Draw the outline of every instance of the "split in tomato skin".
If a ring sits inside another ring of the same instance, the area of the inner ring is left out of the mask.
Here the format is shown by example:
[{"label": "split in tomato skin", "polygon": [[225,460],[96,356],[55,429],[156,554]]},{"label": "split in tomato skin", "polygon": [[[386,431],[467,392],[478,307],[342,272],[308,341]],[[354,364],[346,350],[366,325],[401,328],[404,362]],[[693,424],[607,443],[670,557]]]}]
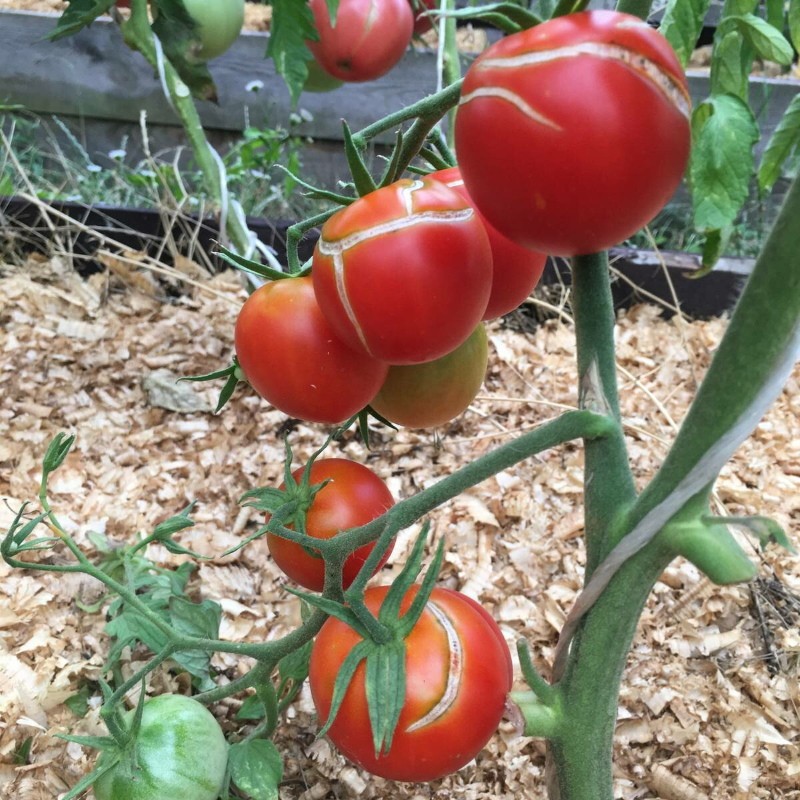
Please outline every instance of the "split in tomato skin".
[{"label": "split in tomato skin", "polygon": [[456,191],[426,176],[419,180],[404,179],[369,193],[334,214],[323,226],[312,260],[312,278],[319,305],[336,332],[351,346],[389,364],[413,364],[431,361],[453,351],[471,335],[483,316],[491,289],[492,271],[491,252],[485,228],[472,207]]},{"label": "split in tomato skin", "polygon": [[[459,592],[435,587],[424,612],[406,640],[406,700],[388,753],[375,756],[365,691],[365,663],[359,664],[327,736],[345,756],[374,775],[397,781],[431,781],[456,771],[475,757],[491,738],[504,714],[506,697],[512,686],[511,654],[500,630],[485,610]],[[309,676],[312,695],[321,722],[329,715],[335,678],[341,664],[361,638],[350,627],[332,617],[323,626],[313,645]],[[364,597],[368,608],[376,614],[390,587],[382,586],[368,589]],[[407,609],[419,587],[412,587],[401,603],[401,613]]]},{"label": "split in tomato skin", "polygon": [[328,74],[345,82],[363,82],[373,80],[385,74],[401,60],[412,39],[414,19],[408,0],[340,0],[334,24],[331,20],[326,0],[309,0],[319,41],[307,41],[307,45],[318,63]]},{"label": "split in tomato skin", "polygon": [[278,279],[259,288],[244,302],[235,326],[235,347],[239,364],[248,381],[259,395],[285,414],[307,421],[334,424],[346,420],[368,405],[383,383],[388,369],[387,365],[349,347],[338,338],[319,308],[310,277]]},{"label": "split in tomato skin", "polygon": [[[395,503],[392,495],[385,483],[367,467],[357,462],[341,458],[317,459],[311,466],[309,483],[313,485],[328,481],[314,496],[305,516],[305,533],[318,539],[328,539],[345,530],[366,524],[382,514]],[[313,591],[322,591],[324,583],[324,560],[311,554],[300,545],[270,532],[267,539],[269,550],[276,563],[287,576],[302,586]],[[343,589],[349,587],[374,548],[374,544],[368,544],[354,551],[344,562],[342,574]],[[391,546],[382,557],[376,568],[378,570],[385,564],[391,554]],[[293,478],[298,482],[302,479],[303,468],[293,471]]]},{"label": "split in tomato skin", "polygon": [[[488,321],[504,315],[518,308],[529,296],[540,280],[545,267],[547,258],[546,254],[522,246],[504,236],[485,218],[481,216],[489,239],[492,255],[492,285],[488,304],[482,319]],[[431,177],[442,182],[459,192],[467,202],[472,203],[457,166],[431,173]],[[475,209],[479,215],[481,210]]]},{"label": "split in tomato skin", "polygon": [[474,399],[483,383],[488,363],[488,341],[484,325],[480,324],[469,338],[453,352],[433,361],[414,365],[390,366],[385,382],[371,403],[371,408],[394,424],[412,428],[429,428],[446,424],[463,413]]},{"label": "split in tomato skin", "polygon": [[[686,76],[673,50],[662,35],[634,16],[605,9],[561,16],[498,41],[479,56],[466,72],[455,124],[455,150],[466,188],[479,211],[501,233],[518,244],[553,255],[572,256],[601,251],[621,242],[651,220],[670,199],[683,177],[691,146],[690,101]],[[486,142],[502,142],[501,146],[488,147]]]}]

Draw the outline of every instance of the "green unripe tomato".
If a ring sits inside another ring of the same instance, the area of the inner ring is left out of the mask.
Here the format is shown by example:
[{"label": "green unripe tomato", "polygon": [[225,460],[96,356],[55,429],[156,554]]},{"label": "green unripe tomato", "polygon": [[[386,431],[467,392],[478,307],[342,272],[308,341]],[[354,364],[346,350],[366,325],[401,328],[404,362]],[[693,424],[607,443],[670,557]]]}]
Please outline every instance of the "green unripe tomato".
[{"label": "green unripe tomato", "polygon": [[[136,741],[135,760],[123,756],[119,763],[95,782],[93,788],[96,800],[198,800],[216,800],[222,788],[228,757],[228,746],[222,731],[214,716],[199,702],[187,696],[164,694],[145,701],[141,725]],[[102,766],[113,755],[109,752],[103,752],[97,765]],[[135,712],[131,711],[125,716],[125,724],[130,726]]]},{"label": "green unripe tomato", "polygon": [[216,58],[229,49],[240,34],[244,21],[244,0],[183,0],[187,12],[198,25],[197,34],[202,44],[201,49],[193,54],[193,60],[203,62]]},{"label": "green unripe tomato", "polygon": [[484,380],[488,361],[488,341],[484,325],[480,324],[464,343],[449,354],[435,360],[419,364],[391,366],[381,389],[370,404],[375,411],[393,423],[410,428],[427,428],[445,424],[463,413],[475,397]]},{"label": "green unripe tomato", "polygon": [[326,72],[316,60],[312,59],[307,62],[308,74],[303,86],[303,92],[310,92],[319,93],[331,91],[342,86],[345,82]]}]

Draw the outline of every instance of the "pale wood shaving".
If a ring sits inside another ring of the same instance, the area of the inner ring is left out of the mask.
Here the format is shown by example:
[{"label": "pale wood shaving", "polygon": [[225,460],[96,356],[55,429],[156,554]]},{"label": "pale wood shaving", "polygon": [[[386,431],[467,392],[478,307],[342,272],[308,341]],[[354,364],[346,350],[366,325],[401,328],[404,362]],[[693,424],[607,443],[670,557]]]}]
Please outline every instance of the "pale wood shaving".
[{"label": "pale wood shaving", "polygon": [[[185,270],[214,293],[193,288],[168,303],[161,283],[129,264],[83,280],[63,261],[31,256],[24,269],[0,266],[0,377],[4,387],[0,418],[0,498],[0,524],[7,525],[21,502],[36,496],[45,444],[60,429],[78,434],[75,449],[52,481],[53,502],[65,525],[88,551],[90,530],[122,543],[197,500],[196,525],[179,536],[186,546],[213,557],[200,565],[191,583],[197,597],[217,600],[223,608],[222,636],[240,642],[276,638],[299,622],[299,607],[260,539],[232,556],[219,557],[262,523],[257,512],[236,505],[244,490],[282,480],[284,416],[241,388],[221,415],[212,415],[219,386],[191,384],[198,405],[177,412],[149,403],[144,379],[153,374],[190,375],[218,370],[231,356],[234,317],[245,295],[238,278],[228,273],[209,278],[186,264]],[[687,562],[675,561],[658,582],[643,615],[622,688],[615,769],[617,798],[629,799],[734,800],[798,798],[800,722],[800,643],[796,627],[773,624],[774,644],[784,655],[784,671],[770,674],[746,587],[715,587]],[[536,662],[546,674],[560,626],[580,590],[584,561],[582,537],[582,450],[572,444],[537,456],[494,477],[431,515],[432,533],[447,541],[442,583],[474,595],[494,614],[510,644],[525,635]],[[0,798],[53,799],[80,779],[95,758],[87,749],[51,736],[68,728],[81,735],[102,733],[95,696],[88,716],[77,720],[62,703],[84,683],[98,678],[108,644],[102,611],[85,613],[75,604],[103,601],[101,587],[86,577],[15,571],[0,563]],[[546,321],[528,335],[494,323],[489,327],[493,353],[483,391],[465,416],[438,431],[376,431],[370,453],[350,434],[330,452],[364,461],[383,476],[398,499],[431,484],[476,455],[576,404],[573,333],[564,321]],[[287,760],[282,800],[337,798],[544,798],[544,743],[516,735],[508,723],[470,766],[432,785],[395,785],[355,770],[323,740],[315,741],[316,724],[307,687],[292,707],[276,739]],[[654,473],[725,328],[725,319],[696,322],[665,321],[652,305],[621,312],[617,327],[624,418],[637,481],[642,484]],[[796,541],[800,509],[800,374],[796,371],[774,408],[723,474],[716,493],[728,514],[760,513],[777,519]],[[747,543],[764,577],[779,579],[788,591],[800,596],[800,561],[774,548],[760,555]],[[297,423],[290,433],[298,464],[320,444],[322,429]],[[389,580],[409,551],[417,530],[400,533],[392,564],[380,577]],[[185,691],[185,677],[158,671],[151,679],[152,691]],[[230,681],[251,665],[222,653],[212,663]],[[16,767],[12,754],[33,736],[32,764]],[[225,727],[231,728],[240,697],[215,708]],[[159,545],[148,553],[162,564],[181,562]],[[129,675],[145,656],[134,652],[124,670]],[[58,549],[48,557],[65,560],[68,554]]]}]

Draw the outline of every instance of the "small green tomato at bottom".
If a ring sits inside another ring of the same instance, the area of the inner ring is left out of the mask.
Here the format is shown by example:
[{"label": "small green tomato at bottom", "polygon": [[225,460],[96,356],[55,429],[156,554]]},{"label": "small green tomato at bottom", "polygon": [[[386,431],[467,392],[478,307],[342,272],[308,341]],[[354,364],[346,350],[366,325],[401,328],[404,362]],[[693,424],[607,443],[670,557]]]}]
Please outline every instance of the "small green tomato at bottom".
[{"label": "small green tomato at bottom", "polygon": [[427,428],[442,425],[454,419],[466,410],[475,397],[484,380],[488,361],[488,343],[485,328],[481,323],[463,344],[447,355],[429,362],[410,365],[391,366],[382,387],[370,405],[379,414],[393,423],[410,428]]},{"label": "small green tomato at bottom", "polygon": [[[199,702],[187,696],[165,694],[145,701],[140,729],[136,741],[134,759],[123,755],[118,763],[95,782],[93,788],[97,800],[216,800],[222,789],[228,757],[228,746],[222,731],[214,716]],[[101,755],[98,766],[102,766],[120,755],[108,750]],[[130,711],[125,718],[125,723],[130,727],[135,711]]]}]

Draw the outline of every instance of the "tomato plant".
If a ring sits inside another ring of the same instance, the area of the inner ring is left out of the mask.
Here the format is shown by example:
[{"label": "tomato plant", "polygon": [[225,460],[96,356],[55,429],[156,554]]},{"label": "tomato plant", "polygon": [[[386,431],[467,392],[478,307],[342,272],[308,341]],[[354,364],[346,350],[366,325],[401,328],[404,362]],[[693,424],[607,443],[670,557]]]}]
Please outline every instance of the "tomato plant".
[{"label": "tomato plant", "polygon": [[[567,256],[597,252],[620,242],[647,223],[667,202],[679,184],[687,163],[691,139],[689,122],[690,102],[686,79],[677,57],[664,36],[634,16],[600,9],[559,17],[501,40],[483,52],[466,73],[455,125],[456,153],[467,190],[480,211],[502,234],[522,245],[551,254]],[[486,147],[490,141],[503,143],[502,147]]]},{"label": "tomato plant", "polygon": [[[398,781],[430,781],[457,770],[476,756],[495,732],[504,712],[506,697],[511,688],[512,669],[510,651],[494,620],[473,601],[456,591],[435,587],[420,618],[405,640],[406,687],[404,704],[389,752],[375,755],[365,689],[366,669],[363,661],[356,669],[328,735],[341,753],[373,774]],[[312,695],[320,720],[328,719],[336,675],[350,652],[362,639],[352,628],[333,617],[324,624],[312,648],[309,677]],[[370,587],[365,594],[367,609],[376,614],[390,587]],[[401,614],[408,609],[417,590],[416,585],[407,592],[401,604]]]},{"label": "tomato plant", "polygon": [[[540,279],[546,263],[547,255],[522,246],[504,236],[476,209],[484,224],[490,243],[493,264],[491,292],[488,304],[483,316],[483,320],[490,320],[503,315],[517,308],[528,298]],[[472,203],[457,166],[432,173],[431,177],[444,183],[460,193],[468,203]]]},{"label": "tomato plant", "polygon": [[[304,519],[303,531],[309,535],[321,539],[329,539],[341,531],[362,525],[379,516],[394,504],[394,500],[386,484],[371,470],[357,462],[341,458],[328,458],[315,461],[311,467],[307,482],[312,486],[328,481],[301,509]],[[269,550],[276,563],[288,577],[312,591],[321,591],[324,583],[324,561],[296,543],[271,533],[267,537]],[[342,576],[344,589],[350,585],[374,547],[372,543],[357,549],[345,560]],[[302,486],[303,467],[293,472],[294,479]],[[388,549],[375,571],[385,564],[390,554]],[[294,523],[286,527],[298,527]],[[280,489],[287,489],[284,483]]]},{"label": "tomato plant", "polygon": [[469,406],[483,383],[488,361],[488,345],[485,327],[481,324],[455,351],[432,361],[414,365],[399,365],[390,367],[383,385],[370,405],[379,414],[395,424],[413,428],[426,428],[445,424],[459,415]]},{"label": "tomato plant", "polygon": [[418,180],[405,179],[370,193],[334,214],[324,225],[313,255],[312,274],[314,289],[322,311],[343,340],[381,360],[397,365],[430,361],[453,351],[472,333],[484,314],[491,287],[491,253],[485,228],[473,210],[456,191],[430,178]]},{"label": "tomato plant", "polygon": [[344,82],[325,71],[320,64],[312,58],[307,64],[308,73],[305,81],[303,85],[303,91],[318,93],[331,91],[342,86]]},{"label": "tomato plant", "polygon": [[407,0],[340,0],[334,23],[330,17],[326,0],[309,0],[318,36],[318,41],[308,41],[307,45],[317,61],[330,75],[347,82],[361,82],[375,79],[386,73],[401,59],[410,43],[413,29],[413,13]]},{"label": "tomato plant", "polygon": [[285,414],[313,422],[339,423],[357,413],[370,402],[381,386],[388,369],[387,365],[349,347],[339,340],[319,309],[310,277],[283,279],[268,283],[256,290],[245,302],[236,321],[235,348],[239,364],[248,381],[258,394]]},{"label": "tomato plant", "polygon": [[[205,706],[190,697],[172,694],[163,694],[145,701],[140,728],[135,739],[135,750],[132,760],[125,753],[103,752],[97,765],[101,767],[111,758],[120,757],[119,762],[95,781],[93,787],[96,800],[153,800],[158,797],[173,800],[216,800],[222,788],[228,758],[228,746],[219,724]],[[131,710],[124,719],[129,727],[135,713]]]}]

